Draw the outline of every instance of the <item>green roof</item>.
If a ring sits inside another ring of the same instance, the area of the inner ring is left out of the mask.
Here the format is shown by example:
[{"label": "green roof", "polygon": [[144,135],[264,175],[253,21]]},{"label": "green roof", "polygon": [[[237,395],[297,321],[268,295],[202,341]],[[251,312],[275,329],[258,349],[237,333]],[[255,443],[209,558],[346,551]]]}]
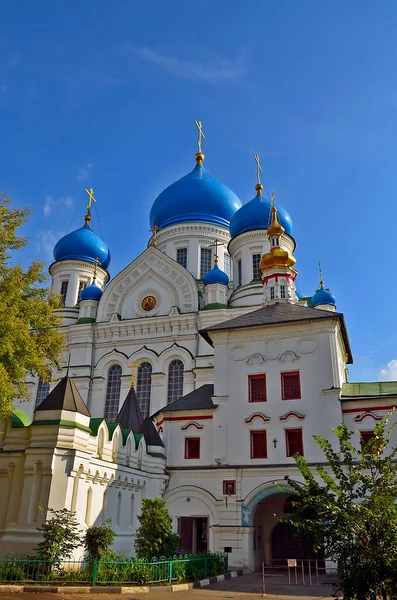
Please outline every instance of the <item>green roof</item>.
[{"label": "green roof", "polygon": [[26,427],[30,426],[31,422],[31,421],[27,414],[23,410],[18,408],[14,408],[12,412],[13,412],[12,416],[11,417],[11,423],[13,428]]},{"label": "green roof", "polygon": [[342,386],[342,398],[349,398],[358,397],[363,398],[391,396],[397,396],[397,381],[385,381],[383,382],[367,382],[345,383]]}]

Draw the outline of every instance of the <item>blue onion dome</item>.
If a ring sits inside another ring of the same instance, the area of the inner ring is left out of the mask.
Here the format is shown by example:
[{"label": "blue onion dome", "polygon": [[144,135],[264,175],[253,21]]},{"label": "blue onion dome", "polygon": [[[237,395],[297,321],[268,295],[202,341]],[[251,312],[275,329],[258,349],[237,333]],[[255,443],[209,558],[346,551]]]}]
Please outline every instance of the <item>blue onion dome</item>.
[{"label": "blue onion dome", "polygon": [[336,302],[335,298],[332,293],[328,290],[324,288],[324,287],[321,281],[320,287],[312,297],[311,302],[312,308],[321,305],[330,305],[335,306]]},{"label": "blue onion dome", "polygon": [[80,299],[83,300],[92,300],[99,301],[103,293],[103,292],[99,286],[97,284],[94,280],[91,284],[81,291],[80,295]]},{"label": "blue onion dome", "polygon": [[75,259],[90,262],[95,262],[97,257],[101,266],[106,269],[109,266],[111,258],[109,249],[105,242],[98,236],[94,232],[87,223],[84,226],[62,237],[56,244],[53,251],[54,260],[57,261],[68,259]]},{"label": "blue onion dome", "polygon": [[202,165],[202,161],[197,158],[196,154],[197,163],[193,171],[189,173],[169,186],[157,197],[152,206],[150,214],[150,224],[151,228],[157,227],[162,228],[172,225],[188,222],[204,222],[229,227],[230,221],[235,212],[242,206],[240,200],[234,192],[207,172]]},{"label": "blue onion dome", "polygon": [[204,285],[213,284],[221,284],[227,286],[229,283],[229,278],[227,274],[219,268],[217,264],[215,264],[212,270],[206,273],[203,279]]},{"label": "blue onion dome", "polygon": [[[261,189],[258,189],[258,193],[255,198],[242,206],[233,216],[230,223],[230,233],[232,238],[247,231],[260,230],[262,229],[267,230],[271,222],[271,217],[272,201],[262,196]],[[292,236],[292,221],[286,210],[277,204],[277,214],[278,220],[284,229],[286,234]],[[262,188],[260,184],[257,188]]]},{"label": "blue onion dome", "polygon": [[299,298],[297,299],[302,299],[306,297],[301,293],[302,292],[298,289],[295,290],[296,296]]}]

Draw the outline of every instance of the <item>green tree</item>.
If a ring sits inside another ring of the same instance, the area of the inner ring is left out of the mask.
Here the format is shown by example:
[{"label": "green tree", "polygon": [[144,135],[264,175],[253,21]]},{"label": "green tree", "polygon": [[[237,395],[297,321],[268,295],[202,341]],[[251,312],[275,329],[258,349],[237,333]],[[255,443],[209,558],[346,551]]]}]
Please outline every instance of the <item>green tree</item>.
[{"label": "green tree", "polygon": [[165,501],[157,497],[152,499],[142,499],[142,513],[138,518],[140,525],[136,534],[135,549],[138,558],[146,558],[149,560],[154,556],[158,557],[163,556],[170,557],[181,547],[181,538],[173,532],[171,518],[167,509]]},{"label": "green tree", "polygon": [[328,464],[316,467],[317,478],[303,457],[296,455],[295,460],[303,479],[302,484],[286,476],[285,478],[297,497],[292,514],[282,520],[291,522],[300,533],[309,533],[314,537],[316,549],[324,549],[325,556],[337,562],[340,586],[345,599],[374,600],[377,596],[397,598],[397,465],[396,461],[397,449],[389,448],[390,436],[393,427],[387,427],[390,414],[385,420],[376,425],[373,438],[361,450],[352,443],[353,432],[343,424],[332,430],[336,434],[339,447],[338,451],[334,450],[330,442],[318,436],[313,436],[324,453]]},{"label": "green tree", "polygon": [[111,519],[108,519],[99,526],[92,526],[87,529],[84,538],[84,545],[90,557],[91,561],[100,560],[106,555],[109,549],[113,544],[115,536],[116,535],[111,526]]},{"label": "green tree", "polygon": [[0,417],[11,413],[14,398],[29,399],[25,382],[27,375],[38,375],[44,380],[48,380],[54,367],[59,367],[59,357],[64,345],[64,337],[58,329],[60,322],[53,310],[61,305],[59,296],[52,294],[44,285],[47,279],[41,262],[34,261],[26,268],[14,261],[15,253],[27,244],[27,239],[16,234],[17,228],[29,220],[29,208],[14,208],[10,206],[11,198],[0,192],[0,372]]},{"label": "green tree", "polygon": [[72,512],[65,508],[57,510],[49,508],[46,513],[53,515],[37,530],[43,533],[43,540],[37,546],[36,551],[40,554],[44,556],[46,560],[52,561],[54,565],[59,567],[61,562],[71,556],[76,548],[80,545],[82,541],[80,537],[81,532],[78,528],[78,522],[76,518],[76,513]]}]

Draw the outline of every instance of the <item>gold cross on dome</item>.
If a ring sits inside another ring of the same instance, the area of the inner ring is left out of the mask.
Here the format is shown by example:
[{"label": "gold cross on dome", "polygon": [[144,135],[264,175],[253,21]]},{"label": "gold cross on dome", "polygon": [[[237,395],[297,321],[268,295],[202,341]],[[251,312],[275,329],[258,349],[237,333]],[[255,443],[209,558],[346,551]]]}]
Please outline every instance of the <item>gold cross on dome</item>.
[{"label": "gold cross on dome", "polygon": [[87,210],[90,210],[92,201],[96,203],[96,199],[94,197],[94,192],[93,188],[88,189],[90,190],[86,189],[85,190],[89,198],[87,206]]},{"label": "gold cross on dome", "polygon": [[155,247],[157,247],[157,233],[160,229],[161,228],[155,225],[152,229],[151,229],[148,231],[153,233],[153,237],[151,245]]},{"label": "gold cross on dome", "polygon": [[224,242],[223,242],[219,240],[217,238],[213,244],[210,244],[210,247],[215,247],[214,261],[216,265],[218,262],[219,257],[217,251],[218,245],[224,245]]},{"label": "gold cross on dome", "polygon": [[271,202],[272,206],[275,206],[276,203],[275,198],[275,194],[273,189],[272,191],[272,195]]},{"label": "gold cross on dome", "polygon": [[128,366],[129,369],[131,369],[131,387],[134,387],[135,385],[135,371],[138,366],[139,368],[139,363],[136,361],[135,361],[131,364],[133,365]]},{"label": "gold cross on dome", "polygon": [[202,129],[202,122],[200,121],[195,121],[195,124],[198,130],[198,142],[197,140],[198,153],[201,153],[202,151],[201,144],[201,140],[206,138],[205,137],[205,136]]},{"label": "gold cross on dome", "polygon": [[257,183],[260,184],[261,184],[261,176],[262,168],[260,163],[260,159],[258,154],[255,154],[254,157],[255,160],[257,165]]}]

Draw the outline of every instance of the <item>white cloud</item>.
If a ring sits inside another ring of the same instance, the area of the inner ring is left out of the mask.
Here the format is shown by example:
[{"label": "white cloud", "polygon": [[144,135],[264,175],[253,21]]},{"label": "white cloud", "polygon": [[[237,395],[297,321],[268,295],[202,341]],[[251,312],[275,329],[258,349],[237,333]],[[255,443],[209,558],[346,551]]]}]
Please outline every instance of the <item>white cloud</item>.
[{"label": "white cloud", "polygon": [[388,363],[387,368],[381,370],[379,374],[379,379],[382,381],[397,381],[397,360],[393,359]]},{"label": "white cloud", "polygon": [[42,230],[37,233],[36,239],[36,248],[38,253],[46,260],[53,260],[53,249],[57,241],[61,236],[61,235],[52,230]]},{"label": "white cloud", "polygon": [[51,213],[54,207],[58,206],[63,205],[69,208],[73,205],[73,197],[61,197],[55,200],[51,195],[47,195],[45,199],[43,210],[45,216],[49,216]]},{"label": "white cloud", "polygon": [[77,175],[77,180],[82,181],[84,181],[88,179],[89,177],[90,171],[92,167],[92,163],[89,163],[79,169]]},{"label": "white cloud", "polygon": [[197,82],[202,82],[212,84],[230,82],[234,82],[241,79],[245,73],[246,69],[244,64],[241,58],[235,61],[220,57],[216,57],[206,62],[203,61],[199,62],[180,59],[180,58],[159,53],[147,47],[135,47],[128,44],[125,49],[145,61],[154,64],[168,73],[174,76]]}]

